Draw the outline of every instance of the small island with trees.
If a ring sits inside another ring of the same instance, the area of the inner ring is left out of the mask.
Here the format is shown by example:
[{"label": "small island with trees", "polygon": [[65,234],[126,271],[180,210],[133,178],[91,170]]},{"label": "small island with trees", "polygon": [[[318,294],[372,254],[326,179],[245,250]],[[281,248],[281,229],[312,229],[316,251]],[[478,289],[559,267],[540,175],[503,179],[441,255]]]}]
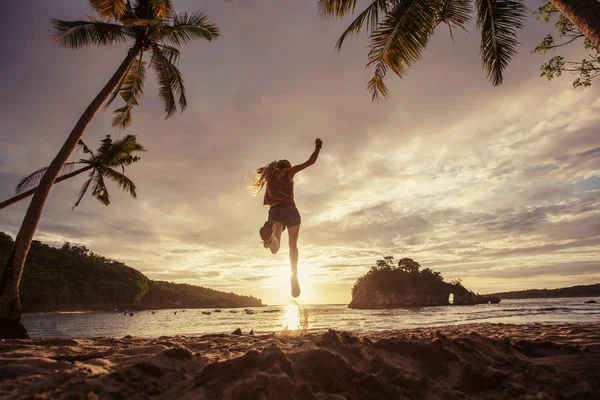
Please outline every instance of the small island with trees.
[{"label": "small island with trees", "polygon": [[[251,296],[244,296],[193,285],[152,280],[140,272],[118,261],[109,259],[94,253],[84,246],[66,243],[60,248],[55,248],[34,240],[27,258],[20,289],[20,297],[24,312],[82,311],[100,311],[181,308],[206,308],[251,307],[264,306],[261,299]],[[13,238],[0,231],[0,274],[13,246]]]},{"label": "small island with trees", "polygon": [[471,305],[485,303],[500,303],[500,298],[494,296],[480,295],[474,293],[463,286],[460,279],[453,280],[449,283],[445,282],[441,274],[428,268],[422,269],[419,263],[409,258],[402,258],[395,265],[393,256],[388,256],[377,261],[366,274],[358,278],[352,290],[352,300],[348,306],[349,308],[364,309],[375,309],[409,307],[453,305]]}]

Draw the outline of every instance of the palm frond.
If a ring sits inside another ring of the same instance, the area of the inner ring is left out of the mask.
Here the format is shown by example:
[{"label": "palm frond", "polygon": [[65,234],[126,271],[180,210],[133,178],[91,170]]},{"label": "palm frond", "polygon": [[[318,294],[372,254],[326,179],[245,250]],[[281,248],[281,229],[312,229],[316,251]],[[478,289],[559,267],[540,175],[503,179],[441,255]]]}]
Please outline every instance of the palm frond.
[{"label": "palm frond", "polygon": [[439,22],[447,24],[450,28],[461,28],[466,31],[465,27],[471,20],[471,14],[473,10],[472,0],[443,0],[439,17]]},{"label": "palm frond", "polygon": [[160,47],[156,44],[152,44],[152,59],[151,64],[157,76],[159,87],[159,97],[164,101],[165,105],[166,118],[170,117],[177,111],[176,96],[178,96],[178,101],[181,112],[187,107],[187,101],[185,95],[185,88],[183,84],[183,80],[180,72],[178,68],[170,62],[168,58],[164,55]]},{"label": "palm frond", "polygon": [[125,42],[129,38],[125,30],[121,25],[98,21],[92,19],[89,21],[64,21],[53,18],[51,22],[53,27],[52,37],[56,42],[65,47],[73,49],[94,45],[107,45]]},{"label": "palm frond", "polygon": [[121,139],[113,141],[113,143],[102,156],[105,162],[104,165],[114,167],[119,166],[123,167],[139,160],[140,157],[132,156],[132,153],[136,152],[145,151],[144,147],[139,143],[138,143],[135,135],[127,135]]},{"label": "palm frond", "polygon": [[194,12],[188,16],[187,13],[173,15],[173,21],[171,25],[165,25],[156,30],[149,35],[150,39],[160,43],[168,43],[177,47],[197,39],[203,39],[211,41],[220,35],[219,29],[203,12]]},{"label": "palm frond", "polygon": [[356,0],[318,0],[317,3],[318,12],[320,16],[325,18],[336,17],[342,17],[345,15],[354,11],[356,4]]},{"label": "palm frond", "polygon": [[122,17],[126,12],[128,7],[127,0],[89,0],[90,5],[92,6],[101,17],[109,19],[118,19]]},{"label": "palm frond", "polygon": [[143,96],[143,90],[146,74],[146,63],[142,59],[143,53],[140,53],[140,58],[133,60],[129,69],[124,78],[119,92],[124,101],[128,104],[137,105],[139,104],[138,100]]},{"label": "palm frond", "polygon": [[366,21],[366,29],[370,35],[376,28],[379,22],[380,13],[386,14],[390,7],[389,0],[375,0],[360,14],[356,17],[340,37],[336,45],[336,49],[340,50],[343,43],[346,38],[354,34],[358,34]]},{"label": "palm frond", "polygon": [[169,61],[171,63],[175,65],[178,65],[180,55],[180,51],[176,48],[175,47],[162,44],[158,44],[159,48],[160,47],[163,54]]},{"label": "palm frond", "polygon": [[118,129],[124,129],[131,124],[132,119],[131,112],[132,105],[128,104],[123,107],[117,109],[113,111],[114,115],[112,121],[112,126]]},{"label": "palm frond", "polygon": [[380,96],[387,96],[387,89],[383,80],[389,67],[401,79],[413,62],[420,59],[422,52],[426,47],[437,23],[437,17],[439,13],[439,0],[406,0],[395,3],[385,18],[371,36],[371,49],[369,53],[369,60],[367,65],[375,67],[374,77],[368,82],[368,87],[372,94],[373,101],[379,101]]},{"label": "palm frond", "polygon": [[476,0],[477,10],[477,25],[481,30],[481,53],[483,65],[488,74],[488,79],[495,85],[501,85],[503,78],[503,72],[512,58],[516,53],[516,48],[518,44],[517,35],[517,30],[522,28],[526,14],[526,8],[521,0]]},{"label": "palm frond", "polygon": [[99,173],[95,175],[93,179],[94,183],[94,187],[92,191],[92,195],[103,204],[107,206],[110,204],[110,198],[102,173]]},{"label": "palm frond", "polygon": [[121,189],[130,194],[130,197],[137,198],[136,187],[134,183],[127,177],[123,174],[110,168],[103,168],[101,172],[103,176],[107,177],[109,179],[118,184]]},{"label": "palm frond", "polygon": [[[15,189],[15,194],[19,194],[37,186],[40,180],[48,168],[49,167],[44,167],[21,179],[17,185]],[[71,172],[74,165],[81,162],[68,162],[63,165],[62,170],[62,174],[65,174]]]},{"label": "palm frond", "polygon": [[169,15],[170,15],[174,12],[171,0],[150,0],[150,4],[153,15],[157,18],[163,20],[167,19]]},{"label": "palm frond", "polygon": [[78,198],[71,210],[72,211],[79,205],[88,189],[96,173],[96,169],[92,169],[92,171],[90,172],[88,180],[82,185]]},{"label": "palm frond", "polygon": [[144,27],[153,26],[157,26],[162,25],[163,21],[162,19],[154,18],[141,19],[135,18],[127,18],[125,19],[121,19],[122,24],[125,26]]}]

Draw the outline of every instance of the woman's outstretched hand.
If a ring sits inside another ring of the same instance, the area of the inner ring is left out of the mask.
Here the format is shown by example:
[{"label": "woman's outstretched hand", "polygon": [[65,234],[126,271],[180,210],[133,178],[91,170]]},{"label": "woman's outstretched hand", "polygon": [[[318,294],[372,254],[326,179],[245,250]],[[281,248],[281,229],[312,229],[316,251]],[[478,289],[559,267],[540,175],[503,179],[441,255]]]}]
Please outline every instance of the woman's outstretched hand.
[{"label": "woman's outstretched hand", "polygon": [[322,147],[322,143],[323,143],[321,139],[317,138],[315,142],[315,146],[318,148],[321,148]]}]

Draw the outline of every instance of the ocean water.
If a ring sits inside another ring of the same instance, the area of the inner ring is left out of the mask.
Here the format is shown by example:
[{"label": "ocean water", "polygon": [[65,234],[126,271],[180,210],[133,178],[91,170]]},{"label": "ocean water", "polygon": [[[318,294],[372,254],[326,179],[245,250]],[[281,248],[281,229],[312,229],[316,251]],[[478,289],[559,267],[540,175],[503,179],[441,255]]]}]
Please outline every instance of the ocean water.
[{"label": "ocean water", "polygon": [[[600,298],[557,298],[548,299],[504,300],[498,304],[484,304],[472,306],[452,306],[381,310],[353,310],[344,305],[309,305],[295,304],[249,308],[255,313],[251,314],[242,309],[221,309],[220,313],[211,309],[186,309],[146,311],[135,312],[132,316],[114,312],[46,313],[23,315],[23,322],[31,337],[122,337],[128,335],[139,337],[153,337],[177,335],[195,336],[218,333],[229,333],[240,327],[245,335],[252,329],[256,335],[284,331],[298,331],[309,332],[324,331],[330,328],[354,332],[379,331],[408,328],[483,322],[524,324],[529,323],[585,323],[600,322]],[[584,304],[589,299],[597,300],[597,304]]]}]

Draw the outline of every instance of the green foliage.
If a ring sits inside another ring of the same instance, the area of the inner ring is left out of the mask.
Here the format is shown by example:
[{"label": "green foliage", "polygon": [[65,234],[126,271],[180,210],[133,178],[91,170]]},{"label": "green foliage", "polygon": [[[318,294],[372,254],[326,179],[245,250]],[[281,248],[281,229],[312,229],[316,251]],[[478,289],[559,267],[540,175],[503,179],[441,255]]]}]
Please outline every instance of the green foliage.
[{"label": "green foliage", "polygon": [[[132,123],[132,107],[138,105],[142,96],[146,74],[146,66],[143,56],[148,50],[151,54],[150,66],[155,70],[159,85],[159,96],[165,103],[166,118],[170,117],[178,110],[183,111],[187,104],[182,78],[177,66],[179,55],[178,47],[195,40],[213,40],[220,34],[217,26],[202,12],[184,13],[176,14],[170,0],[90,0],[90,4],[102,20],[89,17],[87,21],[72,21],[52,20],[54,40],[64,47],[75,49],[96,45],[108,45],[128,42],[135,43],[131,50],[135,52],[136,59],[130,65],[124,78],[119,83],[106,104],[108,107],[119,95],[126,104],[114,110],[113,126],[123,130]],[[99,200],[104,202],[108,201],[102,190],[98,190]],[[97,177],[95,182],[99,185],[102,178]]]},{"label": "green foliage", "polygon": [[[98,310],[184,307],[245,307],[262,305],[261,300],[250,296],[241,296],[196,286],[156,281],[150,280],[140,272],[120,262],[103,257],[93,252],[83,245],[65,243],[60,249],[51,247],[34,240],[29,252],[20,287],[21,302],[24,312],[39,312],[85,310]],[[10,236],[0,232],[0,265],[3,269],[14,242]]]},{"label": "green foliage", "polygon": [[369,271],[358,279],[352,289],[352,293],[353,299],[359,291],[365,291],[371,293],[376,291],[386,293],[402,292],[407,288],[417,288],[425,290],[435,290],[444,287],[445,283],[441,274],[428,268],[420,270],[420,264],[409,258],[404,258],[400,260],[395,265],[393,256],[387,256],[382,259],[376,261],[376,265],[371,267]]},{"label": "green foliage", "polygon": [[539,298],[551,298],[574,297],[600,297],[600,283],[596,284],[588,285],[582,285],[556,289],[533,289],[520,291],[504,292],[491,294],[491,296],[497,296],[503,299],[516,299]]},{"label": "green foliage", "polygon": [[[79,144],[85,154],[90,154],[89,158],[65,164],[63,168],[63,174],[67,173],[76,165],[85,165],[82,169],[72,172],[72,176],[90,169],[88,178],[81,187],[79,195],[73,209],[79,205],[86,192],[93,182],[92,195],[104,205],[110,205],[110,198],[104,178],[108,178],[114,182],[124,191],[130,194],[132,198],[137,198],[136,185],[122,173],[112,169],[119,167],[124,172],[126,167],[142,159],[138,156],[133,156],[134,152],[146,151],[142,145],[138,143],[135,135],[127,135],[121,139],[113,141],[110,135],[106,135],[97,151],[93,152],[80,139]],[[21,179],[16,188],[16,193],[18,194],[36,186],[48,167],[44,167]]]},{"label": "green foliage", "polygon": [[[367,83],[373,100],[378,102],[381,96],[387,96],[388,92],[384,79],[389,69],[401,78],[406,74],[410,66],[420,58],[436,28],[441,24],[447,24],[451,37],[453,28],[464,29],[471,19],[471,15],[475,9],[477,16],[477,25],[481,32],[481,53],[483,65],[488,74],[488,79],[495,85],[501,84],[504,70],[516,53],[517,39],[516,33],[522,26],[526,12],[523,0],[373,0],[369,6],[354,19],[338,40],[336,47],[338,51],[347,37],[359,33],[365,25],[371,42],[367,65],[374,67],[374,77]],[[318,0],[317,4],[320,15],[326,18],[342,17],[355,11],[356,0]]]},{"label": "green foliage", "polygon": [[532,13],[538,20],[542,19],[546,22],[550,22],[556,17],[554,25],[558,32],[560,42],[557,42],[552,34],[547,34],[531,53],[545,54],[549,51],[552,51],[575,42],[579,42],[588,53],[586,57],[580,61],[568,61],[562,56],[558,55],[553,57],[541,66],[541,77],[545,77],[550,80],[561,76],[563,72],[568,72],[577,77],[573,81],[573,88],[591,86],[592,80],[600,76],[600,49],[596,46],[578,30],[576,26],[557,9],[549,0],[545,0],[544,4],[536,11]]}]

